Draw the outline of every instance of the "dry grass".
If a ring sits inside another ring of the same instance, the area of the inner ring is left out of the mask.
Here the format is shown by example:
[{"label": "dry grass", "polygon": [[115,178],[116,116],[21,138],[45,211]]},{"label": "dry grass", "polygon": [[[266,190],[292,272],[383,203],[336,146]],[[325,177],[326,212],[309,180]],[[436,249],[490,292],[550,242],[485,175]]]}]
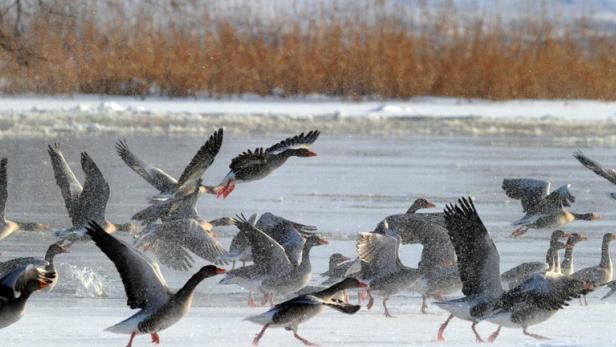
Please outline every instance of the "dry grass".
[{"label": "dry grass", "polygon": [[267,26],[245,30],[224,18],[211,19],[206,10],[198,15],[203,25],[191,29],[172,21],[159,24],[152,10],[145,8],[129,19],[119,10],[103,24],[96,15],[86,11],[75,13],[69,18],[34,12],[22,39],[32,51],[44,57],[24,64],[13,51],[0,53],[0,75],[5,93],[83,93],[147,95],[190,96],[205,93],[216,95],[246,93],[295,95],[318,93],[352,98],[369,97],[398,98],[426,95],[498,99],[521,98],[583,98],[616,99],[613,86],[616,81],[616,37],[580,33],[579,27],[557,33],[544,19],[530,20],[520,29],[510,30],[496,20],[489,24],[478,21],[462,24],[457,15],[447,9],[432,13],[419,23],[410,23],[389,15],[378,21],[316,19],[308,25],[287,26],[284,30]]}]

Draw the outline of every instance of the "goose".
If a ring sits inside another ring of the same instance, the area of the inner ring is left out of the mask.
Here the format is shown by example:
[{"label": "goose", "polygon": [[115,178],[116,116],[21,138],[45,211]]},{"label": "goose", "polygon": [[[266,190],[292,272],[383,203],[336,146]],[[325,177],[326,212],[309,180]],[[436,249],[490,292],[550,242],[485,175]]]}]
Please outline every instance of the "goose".
[{"label": "goose", "polygon": [[[585,268],[577,271],[572,274],[571,277],[593,284],[594,287],[602,286],[613,280],[613,266],[609,250],[609,246],[612,241],[616,239],[616,234],[611,233],[607,233],[603,236],[601,248],[601,259],[599,265]],[[583,296],[585,304],[587,305],[585,296]]]},{"label": "goose", "polygon": [[[56,255],[70,252],[69,246],[65,245],[63,241],[58,241],[58,242],[51,244],[46,251],[44,258],[26,257],[16,258],[0,263],[0,276],[1,276],[10,272],[17,268],[29,265],[33,265],[38,268],[42,269],[48,273],[57,273],[54,261]],[[58,281],[58,277],[51,279],[44,291],[51,291],[56,285]]]},{"label": "goose", "polygon": [[565,275],[570,275],[574,273],[573,258],[573,250],[576,244],[580,242],[588,239],[587,236],[577,233],[572,233],[568,238],[566,244],[565,251],[565,255],[563,260],[561,264],[562,272]]},{"label": "goose", "polygon": [[606,284],[606,285],[610,290],[600,299],[603,300],[611,296],[615,293],[616,293],[616,280],[615,282],[614,280],[607,283]]},{"label": "goose", "polygon": [[[600,164],[586,156],[580,151],[576,151],[573,155],[579,162],[587,168],[592,171],[596,174],[606,179],[613,184],[616,184],[616,171],[613,169],[606,169],[600,165]],[[608,194],[612,199],[616,199],[616,193],[612,193],[614,192]]]},{"label": "goose", "polygon": [[287,330],[293,331],[294,337],[299,340],[304,344],[310,346],[317,346],[306,339],[298,335],[298,328],[300,324],[314,317],[323,311],[326,306],[347,314],[353,314],[360,310],[360,305],[353,305],[331,299],[339,292],[348,289],[365,287],[366,285],[353,278],[348,278],[325,289],[311,294],[301,295],[276,305],[267,311],[261,314],[248,317],[246,320],[263,326],[262,330],[259,332],[253,340],[253,346],[257,346],[267,328],[283,327]]},{"label": "goose", "polygon": [[[242,215],[235,217],[235,224],[250,240],[254,261],[253,265],[230,271],[220,284],[236,284],[251,290],[258,289],[264,293],[264,303],[268,301],[273,304],[274,294],[285,295],[293,293],[304,287],[310,280],[312,270],[310,260],[310,249],[315,246],[328,244],[327,240],[316,234],[311,234],[305,239],[297,232],[296,236],[289,236],[287,242],[282,244],[274,239],[266,233],[253,225],[256,220],[256,215],[252,216],[249,221]],[[297,249],[297,245],[302,245],[301,253],[289,251],[293,249]],[[250,301],[251,296],[249,292],[249,305],[253,306]],[[294,244],[289,247],[289,243]],[[286,248],[283,244],[287,244]]]},{"label": "goose", "polygon": [[[223,139],[223,130],[221,127],[211,135],[208,140],[204,143],[193,157],[180,176],[177,180],[162,170],[147,163],[139,158],[131,152],[127,144],[126,140],[121,140],[116,143],[116,149],[117,153],[127,166],[143,178],[161,193],[153,197],[153,201],[165,200],[179,193],[179,196],[192,192],[194,186],[198,187],[200,193],[215,194],[214,187],[197,184],[197,181],[212,164],[221,147]],[[165,214],[160,214],[163,219]]]},{"label": "goose", "polygon": [[[570,235],[561,230],[556,230],[552,232],[549,246],[546,255],[546,262],[526,262],[514,267],[507,271],[501,274],[501,281],[505,286],[506,288],[511,289],[521,284],[536,274],[540,273],[544,273],[548,271],[552,271],[561,272],[556,268],[556,264],[552,265],[554,257],[559,257],[558,250],[562,249],[566,247],[560,240],[561,239],[570,237]],[[557,259],[557,266],[560,267],[560,261]]]},{"label": "goose", "polygon": [[387,302],[391,296],[410,287],[418,280],[420,273],[418,269],[407,267],[402,264],[399,258],[400,237],[394,232],[390,230],[385,235],[376,233],[361,233],[357,241],[357,249],[362,265],[363,275],[361,279],[369,282],[369,302],[367,308],[371,309],[374,303],[373,294],[379,295],[383,297],[382,303],[384,308],[384,315],[389,318],[395,317],[390,314],[387,306]]},{"label": "goose", "polygon": [[[298,240],[298,236],[307,237],[313,232],[317,231],[317,227],[298,223],[273,214],[268,212],[262,214],[256,222],[255,226],[266,233],[276,241],[280,243],[287,243],[291,240]],[[252,260],[252,253],[249,239],[244,233],[240,232],[232,239],[229,249],[229,254],[228,259],[234,261],[241,261],[244,263]],[[301,252],[301,244],[295,248]],[[288,244],[284,249],[289,250]]]},{"label": "goose", "polygon": [[328,271],[321,273],[321,276],[327,278],[320,284],[325,285],[330,285],[333,283],[343,280],[346,276],[347,271],[353,263],[351,262],[351,258],[345,256],[340,253],[334,253],[330,255],[328,262]]},{"label": "goose", "polygon": [[502,187],[508,197],[512,199],[520,200],[522,205],[523,210],[526,214],[520,219],[512,223],[514,226],[518,226],[512,233],[512,237],[518,237],[524,234],[530,229],[542,229],[557,228],[575,220],[584,220],[588,221],[600,219],[599,215],[595,213],[576,213],[565,210],[565,207],[570,207],[571,203],[575,202],[575,198],[570,191],[570,184],[564,185],[555,190],[550,193],[550,182],[546,181],[526,178],[520,178],[516,179],[507,179],[503,180]]},{"label": "goose", "polygon": [[43,270],[37,268],[31,264],[16,267],[0,277],[0,329],[7,327],[18,321],[24,314],[27,302],[33,292],[46,288],[56,276],[56,273]]},{"label": "goose", "polygon": [[197,272],[175,293],[171,293],[160,270],[155,264],[151,263],[141,254],[106,232],[103,228],[93,221],[86,227],[87,233],[104,254],[113,262],[122,280],[128,300],[127,305],[132,309],[140,309],[136,314],[108,328],[105,330],[113,333],[130,335],[128,347],[131,347],[135,336],[142,334],[150,334],[154,343],[160,343],[159,332],[171,326],[188,314],[191,308],[193,295],[198,284],[205,279],[225,272],[225,270],[212,265],[204,266]]},{"label": "goose", "polygon": [[4,239],[15,232],[20,230],[37,231],[49,230],[49,226],[45,224],[30,222],[17,221],[7,219],[5,215],[6,204],[8,197],[8,191],[7,186],[8,182],[7,175],[7,169],[8,159],[3,157],[0,161],[0,240]]},{"label": "goose", "polygon": [[312,157],[318,154],[307,147],[316,141],[320,133],[317,129],[307,132],[286,139],[266,149],[261,147],[257,148],[253,151],[249,149],[233,158],[229,166],[230,170],[216,189],[218,197],[226,198],[235,188],[236,183],[250,182],[264,178],[283,165],[291,156],[302,157]]},{"label": "goose", "polygon": [[56,235],[71,242],[85,239],[85,227],[90,220],[97,221],[109,234],[118,231],[134,232],[136,228],[132,223],[118,224],[110,223],[104,216],[110,193],[109,186],[96,164],[86,152],[81,152],[81,166],[86,176],[83,187],[77,179],[64,157],[58,143],[47,146],[56,182],[60,189],[73,227],[56,231]]},{"label": "goose", "polygon": [[555,273],[538,274],[516,287],[508,291],[504,291],[500,279],[500,258],[498,252],[473,203],[470,198],[460,198],[457,203],[448,205],[445,209],[445,217],[447,228],[458,257],[458,266],[463,285],[462,291],[465,297],[452,300],[437,302],[436,305],[450,313],[449,317],[440,327],[437,339],[442,340],[444,331],[450,320],[454,317],[473,322],[471,327],[478,341],[482,341],[474,326],[483,319],[496,324],[500,327],[490,336],[489,341],[494,341],[498,335],[502,326],[513,328],[522,328],[525,335],[538,339],[544,339],[543,336],[527,332],[528,327],[542,322],[550,318],[570,300],[590,291],[590,285],[582,281]]}]

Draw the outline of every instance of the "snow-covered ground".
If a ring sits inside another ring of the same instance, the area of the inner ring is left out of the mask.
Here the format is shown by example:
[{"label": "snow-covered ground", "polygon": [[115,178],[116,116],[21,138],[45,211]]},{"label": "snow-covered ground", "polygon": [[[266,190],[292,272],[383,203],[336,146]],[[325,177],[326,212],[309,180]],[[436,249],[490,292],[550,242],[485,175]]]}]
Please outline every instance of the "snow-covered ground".
[{"label": "snow-covered ground", "polygon": [[168,135],[195,134],[208,133],[214,126],[225,126],[235,133],[286,133],[299,128],[318,127],[333,134],[402,136],[415,134],[434,135],[544,135],[569,136],[578,139],[589,133],[606,137],[613,141],[612,134],[616,133],[616,102],[580,100],[522,100],[497,102],[493,101],[427,97],[407,100],[371,101],[344,101],[318,96],[291,99],[263,98],[247,96],[223,99],[167,99],[161,98],[137,99],[125,97],[93,96],[69,97],[0,97],[0,136],[7,137],[31,136],[36,137],[57,137],[69,134],[96,134],[101,133],[124,134],[134,133]]}]

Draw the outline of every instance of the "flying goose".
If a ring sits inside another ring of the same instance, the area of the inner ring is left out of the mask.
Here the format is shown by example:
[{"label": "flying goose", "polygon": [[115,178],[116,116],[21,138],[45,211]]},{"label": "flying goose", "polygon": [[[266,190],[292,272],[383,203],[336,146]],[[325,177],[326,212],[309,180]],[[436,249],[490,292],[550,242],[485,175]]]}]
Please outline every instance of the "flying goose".
[{"label": "flying goose", "polygon": [[492,341],[497,337],[501,327],[522,328],[525,335],[538,339],[545,337],[527,332],[528,327],[545,321],[566,305],[568,301],[590,291],[591,285],[579,280],[553,272],[535,275],[517,287],[505,292],[502,287],[500,279],[500,256],[488,232],[480,218],[470,198],[459,198],[457,205],[448,205],[445,210],[447,228],[458,257],[458,266],[463,286],[462,291],[465,296],[462,298],[435,303],[440,307],[450,312],[450,316],[441,326],[437,339],[442,339],[443,332],[451,318],[456,317],[473,322],[472,328],[478,340],[482,339],[474,328],[480,320],[486,320],[500,326],[490,337],[488,341]]},{"label": "flying goose", "polygon": [[39,269],[30,264],[17,267],[0,277],[0,329],[4,328],[18,321],[23,315],[25,311],[27,301],[33,292],[46,288],[56,276],[56,273]]},{"label": "flying goose", "polygon": [[312,130],[305,134],[303,133],[286,139],[266,149],[261,147],[257,148],[253,151],[249,149],[232,159],[230,166],[229,164],[230,171],[224,178],[217,188],[217,196],[225,198],[234,190],[236,183],[248,182],[264,178],[283,165],[291,156],[302,157],[308,157],[317,156],[316,152],[309,149],[308,146],[316,141],[320,133],[318,130]]},{"label": "flying goose", "polygon": [[133,224],[129,223],[119,225],[109,222],[105,216],[106,207],[109,199],[110,191],[109,186],[96,164],[86,152],[81,152],[81,165],[85,175],[84,185],[82,186],[65,160],[58,143],[47,146],[56,182],[60,189],[73,227],[56,231],[57,236],[70,241],[83,240],[85,235],[85,227],[90,220],[97,221],[109,234],[118,231],[134,232],[136,228]]},{"label": "flying goose", "polygon": [[154,343],[158,344],[160,340],[158,333],[176,323],[190,311],[194,292],[198,284],[205,279],[225,272],[224,270],[212,265],[204,266],[187,281],[185,285],[174,294],[170,292],[165,280],[157,265],[150,262],[140,253],[109,234],[95,222],[91,222],[86,228],[87,233],[101,250],[114,264],[121,277],[127,296],[127,305],[132,309],[141,309],[136,313],[123,321],[105,330],[113,333],[130,335],[128,347],[132,347],[132,342],[136,335],[145,334],[150,334]]},{"label": "flying goose", "polygon": [[0,161],[0,241],[17,231],[22,230],[40,231],[49,229],[49,225],[32,222],[15,221],[7,219],[5,215],[6,204],[8,197],[8,191],[7,186],[8,182],[7,175],[7,169],[8,159],[3,157]]},{"label": "flying goose", "polygon": [[340,291],[352,288],[357,288],[364,287],[366,285],[353,278],[348,278],[328,288],[311,294],[301,295],[276,305],[264,313],[246,318],[247,320],[263,326],[262,330],[259,332],[253,340],[253,346],[257,346],[266,329],[277,327],[283,327],[287,330],[293,331],[295,338],[299,340],[304,344],[310,346],[316,346],[316,345],[298,335],[298,328],[300,324],[314,317],[323,311],[325,307],[330,307],[344,313],[351,314],[355,313],[360,310],[360,305],[353,305],[334,300],[333,297]]},{"label": "flying goose", "polygon": [[420,273],[418,269],[407,267],[402,264],[399,258],[400,237],[395,232],[388,230],[385,235],[374,233],[361,233],[356,244],[359,257],[362,262],[362,276],[361,280],[366,280],[369,284],[368,294],[370,299],[367,308],[371,309],[374,301],[372,293],[383,297],[383,303],[385,317],[393,317],[390,313],[387,306],[387,302],[392,295],[409,288],[418,280]]},{"label": "flying goose", "polygon": [[[64,253],[69,253],[70,249],[68,245],[65,245],[64,241],[58,241],[58,242],[51,244],[46,251],[44,258],[28,257],[15,258],[4,262],[0,262],[0,277],[20,267],[23,267],[28,265],[32,265],[43,270],[48,273],[57,273],[54,261],[56,255]],[[47,291],[51,291],[56,285],[58,281],[58,277],[51,279],[45,289]]]},{"label": "flying goose", "polygon": [[[150,165],[140,159],[131,152],[125,140],[121,140],[116,143],[116,150],[121,159],[135,172],[158,190],[160,194],[154,197],[154,200],[165,200],[179,193],[179,196],[192,192],[199,179],[213,162],[221,147],[223,139],[223,130],[221,127],[211,135],[208,140],[204,143],[193,157],[180,176],[177,180],[158,168]],[[198,184],[199,192],[213,194],[215,193],[214,188]],[[162,213],[161,217],[166,216]]]},{"label": "flying goose", "polygon": [[575,202],[575,198],[570,191],[570,184],[564,185],[555,190],[550,193],[550,182],[546,181],[526,178],[521,178],[517,179],[507,179],[503,180],[502,187],[508,197],[512,199],[520,200],[522,205],[523,210],[526,214],[520,219],[512,223],[515,226],[519,226],[512,232],[512,236],[517,237],[522,235],[532,228],[534,229],[557,228],[575,220],[586,220],[588,221],[600,219],[599,215],[595,213],[578,213],[567,211],[564,207],[570,207],[571,203]]}]

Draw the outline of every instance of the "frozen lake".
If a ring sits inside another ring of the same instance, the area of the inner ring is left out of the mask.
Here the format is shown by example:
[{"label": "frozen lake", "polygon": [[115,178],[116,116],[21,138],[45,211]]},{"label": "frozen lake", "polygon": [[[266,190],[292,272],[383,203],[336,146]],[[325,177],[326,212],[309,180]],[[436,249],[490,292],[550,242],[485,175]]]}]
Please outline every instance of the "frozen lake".
[{"label": "frozen lake", "polygon": [[[505,270],[523,261],[544,259],[550,233],[532,231],[519,240],[510,238],[511,222],[522,216],[518,202],[508,200],[500,187],[503,178],[530,177],[551,180],[555,186],[570,182],[577,200],[572,209],[577,212],[597,212],[604,218],[594,222],[576,222],[567,226],[565,231],[586,233],[590,240],[579,244],[575,251],[577,268],[598,264],[601,235],[616,228],[616,203],[604,194],[616,188],[582,167],[570,154],[578,148],[607,166],[616,167],[616,150],[610,142],[595,138],[601,147],[587,147],[582,143],[564,141],[562,136],[383,136],[332,134],[324,131],[313,148],[320,154],[314,158],[293,158],[272,176],[257,182],[241,185],[224,201],[207,195],[199,201],[199,213],[210,219],[242,213],[249,214],[269,211],[306,224],[315,225],[334,239],[329,246],[315,248],[312,253],[314,273],[326,271],[326,258],[335,251],[354,257],[354,235],[371,229],[387,215],[404,212],[415,198],[426,197],[441,207],[463,195],[473,195],[480,214],[491,232],[501,253],[501,269]],[[125,346],[128,336],[106,333],[103,329],[133,314],[127,306],[119,277],[109,260],[92,244],[75,245],[71,254],[59,256],[60,282],[53,293],[33,295],[25,318],[2,332],[2,346],[87,346]],[[37,136],[0,138],[1,155],[9,158],[9,194],[6,217],[48,223],[55,227],[66,227],[69,222],[59,190],[55,184],[46,149],[48,142],[58,141],[78,177],[82,177],[78,153],[86,150],[98,164],[112,188],[107,214],[113,222],[123,223],[146,204],[145,199],[155,191],[119,159],[114,150],[114,142],[122,135],[66,136],[49,139]],[[390,308],[397,319],[384,319],[381,306],[350,316],[329,312],[302,326],[299,334],[323,345],[435,345],[436,330],[448,314],[431,305],[427,316],[418,314],[420,298],[414,293],[405,293],[392,299]],[[266,308],[246,309],[246,292],[236,287],[217,285],[218,278],[201,283],[190,317],[161,333],[162,344],[168,346],[218,345],[248,346],[260,327],[241,320]],[[603,289],[591,295],[589,307],[581,307],[575,302],[552,319],[529,330],[554,338],[540,345],[608,345],[616,343],[616,337],[611,332],[616,321],[612,313],[615,303],[598,301]],[[177,177],[207,136],[148,136],[139,134],[127,136],[129,147],[141,158]],[[204,177],[207,184],[216,184],[226,173],[230,158],[245,149],[274,143],[293,133],[245,134],[230,131],[226,133],[221,152]],[[49,234],[21,233],[0,242],[1,259],[27,255],[42,255],[54,238]],[[475,345],[468,322],[453,321],[446,332],[447,345]],[[302,345],[284,330],[271,330],[261,339],[264,346]],[[518,331],[505,329],[498,341],[510,345],[538,345]],[[191,274],[162,269],[172,288],[178,288]],[[406,245],[402,252],[405,265],[416,266],[420,247]],[[89,280],[102,285],[103,297],[94,297],[95,289],[83,285]],[[226,245],[235,231],[233,227],[219,229]],[[482,322],[478,329],[487,336],[496,326]],[[149,337],[137,337],[136,346],[150,345]],[[321,278],[313,276],[315,285]],[[294,131],[308,131],[309,127]]]}]

